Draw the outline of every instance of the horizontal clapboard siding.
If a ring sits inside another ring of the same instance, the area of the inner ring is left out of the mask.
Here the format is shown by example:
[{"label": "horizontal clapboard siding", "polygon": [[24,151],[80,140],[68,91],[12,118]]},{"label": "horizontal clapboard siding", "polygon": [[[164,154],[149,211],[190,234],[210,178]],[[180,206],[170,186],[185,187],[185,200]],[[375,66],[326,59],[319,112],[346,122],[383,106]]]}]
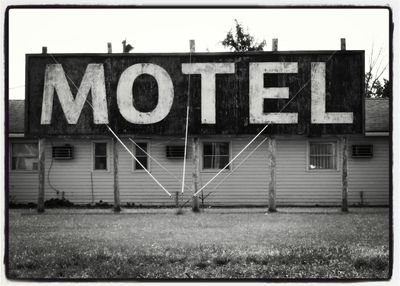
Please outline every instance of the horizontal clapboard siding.
[{"label": "horizontal clapboard siding", "polygon": [[[254,149],[262,140],[258,139],[249,146],[233,163],[230,170],[224,171],[211,183],[204,189],[204,196],[210,194],[205,201],[205,203],[215,205],[267,205],[268,201],[268,191],[267,187],[270,180],[269,162],[267,160],[267,149],[268,141],[264,142],[242,165],[241,163]],[[230,142],[231,159],[239,153],[249,142],[253,138],[247,138],[219,140],[218,141]],[[202,185],[206,184],[219,170],[214,171],[202,170],[201,175],[201,181]],[[203,142],[209,142],[213,140],[203,140]],[[232,170],[239,166],[235,171]],[[228,177],[224,180],[227,175]],[[220,184],[223,179],[224,181]]]},{"label": "horizontal clapboard siding", "polygon": [[[112,139],[108,140],[109,164],[108,171],[93,171],[92,139],[47,140],[46,154],[45,199],[60,198],[61,194],[56,194],[56,189],[64,193],[65,198],[77,204],[84,204],[101,201],[113,204],[113,168]],[[307,171],[307,151],[309,138],[277,139],[277,205],[341,205],[341,155],[339,141],[334,138],[326,140],[337,142],[338,159],[337,170],[327,171]],[[181,183],[183,159],[167,159],[166,154],[166,145],[184,144],[183,139],[150,139],[142,142],[148,142],[150,155],[169,170],[170,175],[149,158],[149,166],[151,173],[172,194],[171,198],[142,170],[133,170],[133,160],[126,150],[118,143],[120,200],[122,204],[131,203],[138,205],[175,205],[175,193],[181,191]],[[270,173],[266,141],[236,171],[231,173],[262,139],[260,139],[255,142],[234,161],[230,171],[225,171],[204,189],[203,195],[208,197],[203,201],[208,205],[268,205],[268,186],[270,179]],[[349,204],[361,204],[360,192],[363,191],[363,203],[370,205],[384,205],[389,203],[389,138],[360,137],[349,139],[348,175],[349,179]],[[37,201],[38,183],[38,172],[20,172],[10,171],[10,195],[14,201],[24,203]],[[187,188],[183,195],[179,194],[181,204],[191,200],[193,163],[191,142],[189,139],[188,156],[185,179]],[[74,160],[51,160],[51,147],[64,145],[69,144],[74,147]],[[202,153],[202,142],[219,141],[230,142],[231,159],[252,139],[248,138],[209,139],[199,140]],[[372,158],[364,159],[351,158],[351,144],[373,144],[374,154]],[[217,171],[201,170],[200,185],[204,185],[215,175]],[[133,151],[133,143],[124,138],[124,143]],[[227,174],[231,174],[223,183],[216,187]]]},{"label": "horizontal clapboard siding", "polygon": [[[111,140],[97,140],[94,142],[108,142],[107,151],[109,155],[108,165],[108,171],[103,171],[93,170],[92,140],[86,140],[52,141],[48,140],[46,151],[46,174],[45,199],[57,197],[56,190],[64,193],[65,198],[75,203],[84,204],[93,202],[98,202],[101,200],[105,202],[113,202],[113,171],[112,149]],[[71,144],[74,148],[74,158],[71,160],[53,160],[51,157],[51,146],[63,146],[65,144]],[[92,183],[91,174],[93,178],[93,195],[92,192]]]},{"label": "horizontal clapboard siding", "polygon": [[[307,170],[307,152],[309,141],[306,139],[298,139],[292,140],[277,140],[277,171],[276,173],[277,205],[331,205],[340,204],[341,198],[341,176],[340,167],[336,170]],[[338,154],[337,166],[341,165],[341,157],[340,148],[337,148]],[[315,140],[319,142],[337,142],[337,147],[339,147],[338,143],[335,139],[329,140]]]},{"label": "horizontal clapboard siding", "polygon": [[[278,140],[277,145],[277,201],[278,205],[340,205],[341,201],[342,183],[342,175],[341,171],[342,165],[342,155],[341,151],[340,140],[333,138],[331,139],[312,139],[312,141],[324,142],[322,141],[336,142],[338,154],[337,165],[337,170],[307,170],[307,146],[310,140],[305,139],[285,140]],[[388,138],[380,137],[361,137],[348,139],[348,194],[349,204],[356,205],[361,203],[360,195],[360,191],[363,191],[364,199],[364,204],[373,205],[389,205],[389,142]],[[351,144],[372,144],[374,149],[374,156],[371,158],[356,159],[351,157]]]},{"label": "horizontal clapboard siding", "polygon": [[17,203],[28,203],[32,202],[37,203],[38,187],[38,172],[20,172],[10,171],[9,184],[9,201]]},{"label": "horizontal clapboard siding", "polygon": [[[150,155],[156,159],[159,163],[167,168],[172,175],[169,174],[153,161],[150,161],[150,171],[159,181],[173,196],[170,198],[144,171],[132,171],[132,159],[128,156],[123,156],[122,145],[119,149],[119,164],[120,192],[121,202],[126,202],[138,204],[156,204],[160,205],[170,204],[174,204],[175,193],[181,191],[181,185],[180,181],[182,176],[183,159],[170,159],[166,158],[166,145],[171,144],[183,144],[183,141],[172,141],[167,144],[159,140],[152,140],[150,146]],[[248,160],[222,183],[217,188],[215,188],[231,171],[225,171],[204,189],[203,196],[207,196],[204,201],[205,204],[220,205],[249,204],[264,204],[267,202],[266,191],[267,181],[266,183],[267,167],[265,157],[265,146],[259,148]],[[184,195],[179,194],[181,203],[190,200],[193,193],[192,189],[192,179],[193,165],[192,146],[189,142],[188,153],[188,160],[186,166],[186,170],[185,185],[190,189],[185,189]],[[250,141],[245,139],[243,140],[221,140],[231,143],[232,156],[236,154]],[[201,170],[200,177],[200,184],[203,185],[215,175],[218,171]],[[235,168],[240,161],[248,155],[251,151],[251,149],[244,152],[233,165],[231,170]],[[132,148],[132,142],[125,142],[129,146]],[[202,141],[199,146],[202,152]]]},{"label": "horizontal clapboard siding", "polygon": [[[389,141],[387,138],[377,137],[372,137],[368,138],[355,138],[349,141],[350,146],[349,151],[348,169],[349,171],[349,204],[361,204],[361,192],[363,192],[363,203],[369,205],[388,205],[390,200],[389,195],[389,172],[390,168],[389,163]],[[356,144],[362,145],[369,144],[373,145],[373,156],[370,158],[351,158],[351,145]]]},{"label": "horizontal clapboard siding", "polygon": [[[179,191],[180,203],[190,198],[191,194],[192,158],[190,155],[187,161],[185,176],[185,184],[188,189],[185,189],[183,197],[181,193],[181,183],[183,167],[183,159],[170,159],[166,158],[166,146],[176,144],[184,144],[184,140],[147,140],[149,141],[138,140],[137,143],[142,142],[148,142],[148,153],[161,165],[168,169],[169,173],[167,172],[154,161],[149,158],[148,160],[150,173],[164,186],[167,191],[171,193],[171,197],[143,170],[134,170],[133,165],[134,161],[120,143],[118,147],[119,157],[119,176],[120,198],[122,204],[129,203],[135,203],[135,205],[175,205],[175,193]],[[128,140],[123,140],[126,145],[135,155],[134,148],[134,144]],[[191,145],[188,150],[191,154]]]}]

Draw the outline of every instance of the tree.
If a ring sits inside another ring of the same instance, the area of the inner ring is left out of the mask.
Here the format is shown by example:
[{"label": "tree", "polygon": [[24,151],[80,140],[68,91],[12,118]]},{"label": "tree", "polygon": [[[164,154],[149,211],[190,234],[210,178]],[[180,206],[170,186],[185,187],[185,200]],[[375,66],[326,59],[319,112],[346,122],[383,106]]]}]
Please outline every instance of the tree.
[{"label": "tree", "polygon": [[365,92],[366,98],[390,98],[390,81],[384,78],[383,81],[383,85],[380,80],[376,79],[367,81],[369,77],[371,77],[368,72],[365,76]]},{"label": "tree", "polygon": [[225,38],[222,42],[222,45],[227,48],[236,52],[253,51],[262,51],[266,44],[265,40],[259,43],[255,41],[254,37],[250,35],[248,30],[246,32],[241,24],[235,18],[235,27],[236,31],[234,36],[231,29],[228,33]]},{"label": "tree", "polygon": [[380,78],[386,69],[388,64],[382,67],[383,58],[381,56],[382,48],[379,50],[378,55],[374,58],[373,51],[372,47],[369,64],[368,70],[365,75],[365,96],[368,98],[390,98],[390,83],[387,79],[383,78],[383,84],[381,83]]},{"label": "tree", "polygon": [[390,98],[391,91],[390,87],[390,83],[389,80],[385,79],[382,81],[384,81],[382,94],[382,98]]}]

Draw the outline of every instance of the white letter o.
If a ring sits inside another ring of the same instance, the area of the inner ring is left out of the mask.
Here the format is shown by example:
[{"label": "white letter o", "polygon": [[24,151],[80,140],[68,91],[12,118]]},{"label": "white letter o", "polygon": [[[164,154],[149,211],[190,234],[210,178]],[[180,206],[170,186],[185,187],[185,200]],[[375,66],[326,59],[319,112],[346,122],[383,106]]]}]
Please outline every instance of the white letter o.
[{"label": "white letter o", "polygon": [[[161,67],[157,65],[148,63],[134,64],[128,68],[122,73],[117,86],[117,103],[121,114],[128,122],[136,124],[150,124],[158,122],[164,119],[168,114],[171,108],[173,101],[174,93],[172,81],[168,73]],[[150,112],[139,112],[133,105],[133,98],[132,89],[135,79],[142,74],[148,74],[154,77],[157,82],[158,88],[158,102],[156,107]]]}]

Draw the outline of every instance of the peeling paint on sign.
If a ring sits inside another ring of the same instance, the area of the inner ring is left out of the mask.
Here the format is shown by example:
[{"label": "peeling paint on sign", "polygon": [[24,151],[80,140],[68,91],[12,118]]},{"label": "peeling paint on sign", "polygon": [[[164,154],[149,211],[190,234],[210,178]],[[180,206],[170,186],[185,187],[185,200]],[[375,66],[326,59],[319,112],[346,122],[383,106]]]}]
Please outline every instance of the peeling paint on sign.
[{"label": "peeling paint on sign", "polygon": [[292,113],[283,112],[279,113],[263,113],[263,98],[280,99],[289,99],[289,87],[282,87],[278,88],[276,87],[264,88],[264,74],[283,73],[298,73],[298,67],[297,63],[277,62],[270,62],[268,63],[250,63],[249,71],[250,75],[249,84],[249,97],[250,119],[250,123],[255,124],[263,123],[284,124],[296,124],[298,121],[298,113]]},{"label": "peeling paint on sign", "polygon": [[182,72],[185,74],[201,74],[201,119],[203,124],[216,124],[215,108],[216,84],[215,74],[226,74],[235,72],[235,68],[234,63],[197,63],[191,64],[183,63],[182,66]]},{"label": "peeling paint on sign", "polygon": [[311,63],[311,122],[314,124],[349,124],[353,123],[353,112],[326,112],[326,87],[325,76],[326,64],[321,62],[317,63]]},{"label": "peeling paint on sign", "polygon": [[[129,122],[135,124],[152,124],[163,120],[168,114],[172,106],[174,95],[174,90],[171,78],[167,72],[160,66],[153,64],[135,64],[126,69],[121,75],[118,83],[117,92],[117,101],[120,113]],[[156,107],[150,112],[139,112],[133,105],[133,98],[132,89],[135,79],[142,74],[147,74],[153,76],[158,85],[158,102]]]},{"label": "peeling paint on sign", "polygon": [[77,55],[73,54],[59,55],[27,55],[26,134],[31,136],[42,135],[73,135],[108,134],[103,124],[108,123],[119,134],[183,135],[185,131],[185,115],[188,92],[190,96],[189,134],[257,134],[265,124],[271,124],[265,134],[303,134],[307,135],[336,134],[361,134],[363,130],[363,105],[364,53],[360,51],[337,51],[333,52],[277,52],[182,54]]},{"label": "peeling paint on sign", "polygon": [[91,90],[93,111],[94,116],[93,119],[95,124],[103,124],[108,123],[108,112],[106,100],[106,94],[104,74],[104,69],[102,64],[89,64],[87,67],[76,95],[74,98],[69,85],[65,74],[61,64],[51,64],[46,66],[43,94],[43,99],[41,117],[41,124],[47,125],[51,123],[54,93],[56,91],[63,111],[67,121],[70,124],[76,124],[86,101],[89,92]]}]

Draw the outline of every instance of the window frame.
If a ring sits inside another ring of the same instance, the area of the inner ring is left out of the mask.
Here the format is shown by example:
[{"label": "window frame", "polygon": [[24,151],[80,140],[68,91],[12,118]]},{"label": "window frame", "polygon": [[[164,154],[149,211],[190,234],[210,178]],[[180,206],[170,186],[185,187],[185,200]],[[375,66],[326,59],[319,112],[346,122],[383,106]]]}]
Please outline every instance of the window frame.
[{"label": "window frame", "polygon": [[[306,171],[311,172],[336,172],[340,170],[339,165],[340,163],[339,158],[339,149],[338,140],[327,139],[325,140],[310,140],[307,142],[306,163]],[[329,143],[334,145],[335,157],[335,168],[327,169],[318,168],[312,169],[310,167],[310,145],[313,144],[329,144]]]},{"label": "window frame", "polygon": [[201,172],[208,173],[213,173],[218,172],[222,170],[222,172],[232,172],[233,167],[233,162],[230,164],[229,169],[211,168],[204,168],[204,144],[209,143],[228,143],[228,147],[229,153],[228,162],[230,162],[232,157],[232,142],[233,141],[224,139],[220,138],[222,139],[215,139],[205,140],[201,141],[200,152],[199,152],[201,157],[200,162],[201,168]]},{"label": "window frame", "polygon": [[[91,158],[92,162],[92,171],[95,172],[110,172],[111,168],[110,163],[111,162],[110,157],[110,145],[111,145],[109,141],[105,140],[93,140],[92,143],[92,154]],[[106,145],[106,152],[107,152],[106,156],[107,168],[105,169],[95,169],[95,144],[97,144],[98,143],[105,143]]]},{"label": "window frame", "polygon": [[38,153],[37,157],[38,163],[39,164],[39,142],[37,141],[30,140],[28,141],[15,141],[9,142],[9,171],[15,173],[38,173],[39,169],[39,166],[37,170],[26,170],[16,169],[12,169],[12,161],[13,155],[12,157],[13,144],[36,144],[38,147]]},{"label": "window frame", "polygon": [[[131,171],[140,173],[147,172],[143,169],[137,169],[136,166],[136,160],[133,158],[131,158]],[[151,145],[149,141],[139,140],[140,141],[135,141],[136,144],[145,143],[147,144],[147,148],[146,152],[151,155],[150,145],[151,147]],[[147,159],[147,171],[150,172],[151,172],[151,165],[150,163],[151,161],[148,155],[146,155]],[[135,156],[136,158],[136,145],[132,142],[131,141],[132,147],[132,152]]]}]

